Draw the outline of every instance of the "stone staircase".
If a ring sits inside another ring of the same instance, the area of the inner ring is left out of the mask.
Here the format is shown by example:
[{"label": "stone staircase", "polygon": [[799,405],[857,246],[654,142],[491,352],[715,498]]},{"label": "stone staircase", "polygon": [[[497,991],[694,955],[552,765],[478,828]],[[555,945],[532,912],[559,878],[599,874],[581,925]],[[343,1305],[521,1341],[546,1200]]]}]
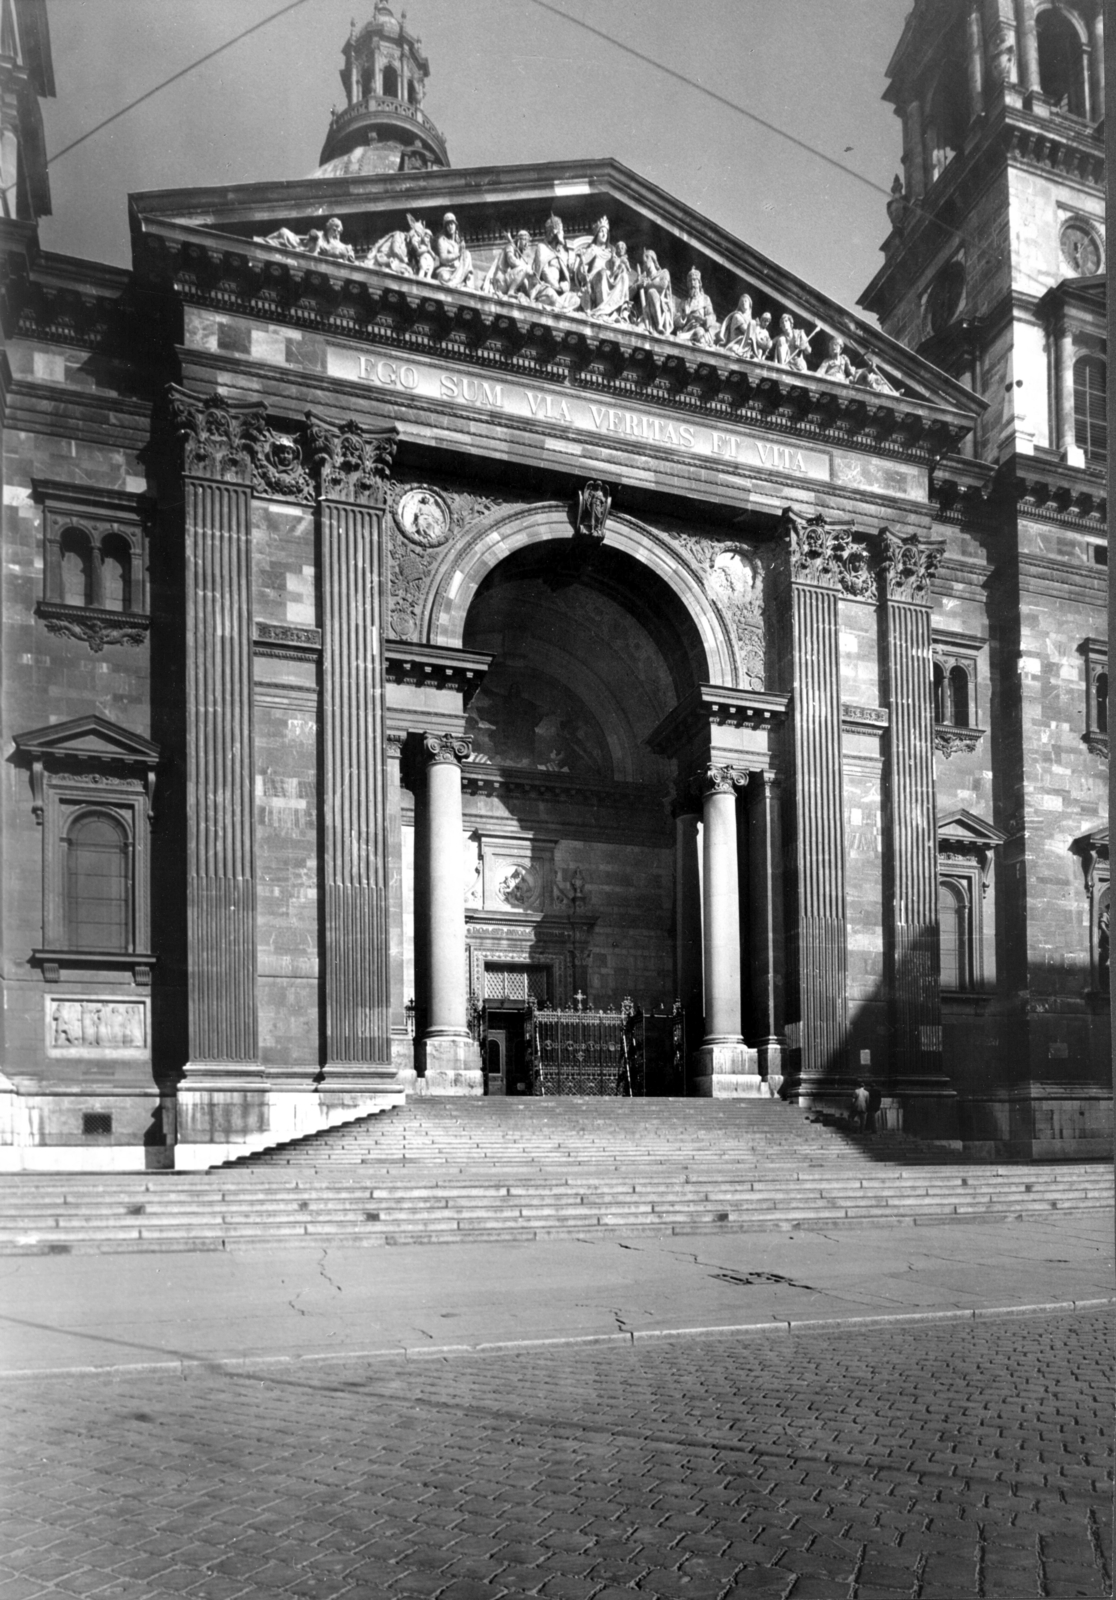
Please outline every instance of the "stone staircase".
[{"label": "stone staircase", "polygon": [[1105,1211],[1114,1203],[1111,1163],[974,1164],[955,1153],[894,1134],[857,1137],[780,1102],[681,1100],[415,1100],[401,1107],[250,1156],[206,1173],[48,1176],[16,1175],[0,1180],[0,1254],[222,1249],[273,1244],[378,1244],[533,1238],[606,1229],[678,1234],[1015,1217],[1058,1210]]}]

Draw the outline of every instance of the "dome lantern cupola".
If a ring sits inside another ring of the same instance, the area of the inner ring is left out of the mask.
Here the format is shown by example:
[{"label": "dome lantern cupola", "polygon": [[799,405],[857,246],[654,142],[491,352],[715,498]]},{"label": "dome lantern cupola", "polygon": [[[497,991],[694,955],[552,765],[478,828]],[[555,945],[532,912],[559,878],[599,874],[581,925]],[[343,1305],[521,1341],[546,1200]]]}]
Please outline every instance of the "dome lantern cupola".
[{"label": "dome lantern cupola", "polygon": [[397,20],[386,0],[377,0],[371,20],[358,30],[355,21],[343,48],[344,64],[341,73],[347,105],[333,113],[316,176],[350,176],[449,166],[448,153],[444,137],[421,109],[430,67],[419,38],[408,31],[405,10]]}]

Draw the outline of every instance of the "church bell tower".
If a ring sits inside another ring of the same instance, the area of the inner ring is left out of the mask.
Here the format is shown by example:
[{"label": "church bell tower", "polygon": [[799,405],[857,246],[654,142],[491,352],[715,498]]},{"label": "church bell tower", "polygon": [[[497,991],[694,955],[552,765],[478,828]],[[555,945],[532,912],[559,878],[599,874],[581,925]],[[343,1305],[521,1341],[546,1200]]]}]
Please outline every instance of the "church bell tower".
[{"label": "church bell tower", "polygon": [[878,315],[885,330],[959,378],[989,403],[969,450],[992,465],[1037,452],[1074,468],[1104,465],[1104,0],[916,0],[890,64],[887,95],[903,122],[903,177],[896,180],[888,210],[893,229],[883,248],[885,261],[860,301]]},{"label": "church bell tower", "polygon": [[354,21],[343,49],[344,64],[341,73],[347,104],[333,113],[316,176],[337,177],[380,174],[449,166],[446,140],[422,109],[429,64],[418,37],[407,30],[405,10],[397,20],[386,0],[378,0],[371,20],[358,30]]}]

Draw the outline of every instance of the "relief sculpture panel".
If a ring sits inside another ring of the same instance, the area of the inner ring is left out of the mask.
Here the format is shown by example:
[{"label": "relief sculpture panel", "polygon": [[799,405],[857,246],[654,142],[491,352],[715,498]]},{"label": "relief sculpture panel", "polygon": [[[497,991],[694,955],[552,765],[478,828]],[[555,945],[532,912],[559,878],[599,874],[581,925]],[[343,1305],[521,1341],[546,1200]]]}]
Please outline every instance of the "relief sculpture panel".
[{"label": "relief sculpture panel", "polygon": [[675,535],[675,540],[700,574],[704,590],[724,616],[735,644],[740,668],[740,687],[763,689],[765,670],[763,607],[763,567],[753,550],[747,545],[685,535]]},{"label": "relief sculpture panel", "polygon": [[113,998],[65,998],[45,997],[46,1049],[49,1057],[143,1055],[148,1054],[148,1008],[145,1000],[125,1001]]}]

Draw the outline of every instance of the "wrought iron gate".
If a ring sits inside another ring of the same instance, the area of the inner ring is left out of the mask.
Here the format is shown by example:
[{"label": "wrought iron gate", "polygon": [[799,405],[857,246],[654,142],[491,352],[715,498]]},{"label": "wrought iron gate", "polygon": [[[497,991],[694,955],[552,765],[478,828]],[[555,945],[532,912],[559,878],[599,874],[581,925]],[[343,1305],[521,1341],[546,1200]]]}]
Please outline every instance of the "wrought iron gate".
[{"label": "wrought iron gate", "polygon": [[645,1012],[628,999],[616,1010],[532,1008],[529,1027],[535,1093],[548,1096],[615,1096],[680,1095],[685,1093],[685,1040],[682,1008],[677,1002],[671,1011]]}]

